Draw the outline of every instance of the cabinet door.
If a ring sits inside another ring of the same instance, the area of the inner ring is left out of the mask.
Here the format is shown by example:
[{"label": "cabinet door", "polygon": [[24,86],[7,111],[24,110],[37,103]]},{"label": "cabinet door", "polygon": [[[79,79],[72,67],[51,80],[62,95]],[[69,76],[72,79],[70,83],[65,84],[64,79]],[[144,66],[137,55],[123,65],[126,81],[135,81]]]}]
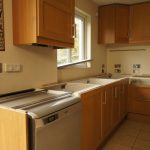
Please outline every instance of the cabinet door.
[{"label": "cabinet door", "polygon": [[140,87],[132,86],[132,90],[133,94],[132,95],[132,100],[131,98],[132,102],[131,109],[132,112],[141,114],[146,115],[150,115],[150,87]]},{"label": "cabinet door", "polygon": [[149,31],[150,23],[150,3],[145,3],[141,4],[137,4],[130,7],[130,43],[143,43],[150,42],[150,29]]},{"label": "cabinet door", "polygon": [[116,8],[115,17],[116,15],[115,19],[116,17],[115,22],[115,43],[128,43],[129,39],[129,6],[123,5],[116,5]]},{"label": "cabinet door", "polygon": [[107,44],[118,43],[128,43],[128,39],[129,25],[129,6],[125,5],[109,5],[105,6],[99,7],[99,22],[98,26],[99,30],[98,32],[99,38],[99,43]]},{"label": "cabinet door", "polygon": [[0,107],[0,150],[29,150],[28,135],[28,125],[27,114],[23,111],[15,110],[9,109],[11,108],[6,108]]},{"label": "cabinet door", "polygon": [[128,82],[126,81],[122,81],[120,85],[120,119],[124,118],[127,113],[127,95],[128,97],[127,92]]},{"label": "cabinet door", "polygon": [[43,38],[53,40],[62,42],[67,43],[74,43],[73,35],[74,33],[73,24],[74,26],[74,0],[38,0],[38,15],[36,16],[39,16],[38,21],[38,36]]},{"label": "cabinet door", "polygon": [[120,117],[119,111],[120,99],[120,87],[118,86],[120,86],[118,82],[116,85],[114,85],[112,89],[113,89],[112,94],[113,95],[112,100],[112,112],[111,121],[112,127],[116,126],[119,121]]},{"label": "cabinet door", "polygon": [[100,97],[97,90],[96,91],[92,91],[84,94],[81,96],[82,104],[82,127],[81,148],[83,150],[95,150],[101,138],[101,121],[100,117],[101,107]]},{"label": "cabinet door", "polygon": [[110,44],[115,42],[115,6],[111,5],[107,5],[109,6],[105,6],[99,7],[99,17],[98,30],[99,28],[98,33],[98,42],[104,44]]},{"label": "cabinet door", "polygon": [[95,142],[96,144],[96,127],[95,129],[96,123],[96,113],[95,109],[96,107],[95,94],[91,92],[87,93],[86,93],[81,96],[82,104],[82,121],[81,136],[82,134],[81,139],[81,149],[84,150],[94,150],[96,145]]},{"label": "cabinet door", "polygon": [[102,131],[102,136],[103,140],[107,135],[108,137],[108,135],[111,130],[111,99],[112,101],[111,95],[112,89],[110,87],[106,87],[103,91],[101,95],[102,106],[101,110],[102,108],[101,112],[103,113],[101,113],[102,117],[101,115],[102,125],[102,130],[101,133]]}]

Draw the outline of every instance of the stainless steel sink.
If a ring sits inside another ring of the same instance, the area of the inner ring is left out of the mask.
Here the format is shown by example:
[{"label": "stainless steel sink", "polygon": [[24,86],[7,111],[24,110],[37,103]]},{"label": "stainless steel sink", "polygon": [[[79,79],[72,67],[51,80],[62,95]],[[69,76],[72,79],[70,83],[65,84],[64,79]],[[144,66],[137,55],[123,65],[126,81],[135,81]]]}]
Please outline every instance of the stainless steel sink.
[{"label": "stainless steel sink", "polygon": [[46,89],[49,90],[64,91],[74,93],[75,92],[87,90],[91,89],[95,87],[97,87],[97,85],[93,84],[80,83],[66,82],[68,83],[54,85],[52,86],[47,87]]},{"label": "stainless steel sink", "polygon": [[86,79],[79,80],[73,81],[71,82],[74,83],[79,83],[92,84],[105,85],[113,82],[117,80],[115,79],[107,79],[93,78],[88,78]]},{"label": "stainless steel sink", "polygon": [[141,78],[137,77],[132,77],[131,79],[130,77],[129,83],[133,85],[140,85],[145,86],[143,85],[150,86],[150,78],[144,78],[146,77],[142,78],[140,77]]}]

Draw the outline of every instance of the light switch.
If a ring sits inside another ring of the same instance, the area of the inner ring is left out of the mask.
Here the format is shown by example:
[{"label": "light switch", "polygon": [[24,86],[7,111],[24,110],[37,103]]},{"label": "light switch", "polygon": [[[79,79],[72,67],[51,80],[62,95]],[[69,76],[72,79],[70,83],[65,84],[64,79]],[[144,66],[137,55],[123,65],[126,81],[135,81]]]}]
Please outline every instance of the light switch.
[{"label": "light switch", "polygon": [[5,64],[4,67],[4,71],[7,72],[21,72],[21,65],[19,64]]}]

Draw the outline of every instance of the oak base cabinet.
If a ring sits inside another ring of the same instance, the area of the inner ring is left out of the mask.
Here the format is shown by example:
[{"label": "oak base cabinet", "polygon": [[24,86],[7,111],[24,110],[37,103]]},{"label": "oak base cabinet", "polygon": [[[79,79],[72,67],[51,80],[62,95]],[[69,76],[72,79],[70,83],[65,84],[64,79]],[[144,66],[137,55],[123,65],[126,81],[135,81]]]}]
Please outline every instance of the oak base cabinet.
[{"label": "oak base cabinet", "polygon": [[148,87],[141,86],[131,85],[129,87],[129,91],[128,89],[129,93],[128,102],[129,112],[135,113],[143,115],[150,115],[150,87],[146,86]]},{"label": "oak base cabinet", "polygon": [[12,1],[13,9],[13,41],[15,45],[23,45],[30,44],[38,45],[36,44],[43,45],[48,45],[56,47],[73,47],[74,45],[74,21],[75,5],[75,1],[73,0],[21,0],[14,0]]},{"label": "oak base cabinet", "polygon": [[0,106],[0,150],[29,150],[29,145],[28,136],[29,138],[28,120],[26,112],[21,110],[14,110],[10,108],[7,108]]},{"label": "oak base cabinet", "polygon": [[126,105],[127,101],[127,92],[128,80],[125,79],[105,86],[99,87],[97,89],[86,92],[81,95],[82,111],[82,125],[81,132],[82,130],[81,145],[81,150],[96,150],[106,139],[109,135],[115,128],[124,118],[127,113],[127,109]]},{"label": "oak base cabinet", "polygon": [[112,87],[112,107],[111,120],[111,124],[113,128],[117,125],[120,120],[119,112],[120,100],[120,95],[119,97],[120,91],[120,87],[119,89],[120,83],[118,82],[116,83],[114,83]]},{"label": "oak base cabinet", "polygon": [[84,150],[95,150],[100,143],[101,141],[101,98],[100,89],[97,89],[83,94],[81,95],[82,109],[82,126],[81,133],[82,131],[81,142],[81,149]]},{"label": "oak base cabinet", "polygon": [[103,88],[102,87],[101,98],[101,105],[102,103],[101,107],[102,105],[101,110],[101,122],[102,126],[101,128],[102,138],[103,140],[107,137],[111,130],[111,117],[112,97],[111,92],[112,94],[112,88],[111,86],[107,86]]},{"label": "oak base cabinet", "polygon": [[127,105],[128,93],[128,89],[129,79],[124,79],[126,80],[121,81],[120,86],[120,119],[124,118],[127,114],[128,110],[127,109]]}]

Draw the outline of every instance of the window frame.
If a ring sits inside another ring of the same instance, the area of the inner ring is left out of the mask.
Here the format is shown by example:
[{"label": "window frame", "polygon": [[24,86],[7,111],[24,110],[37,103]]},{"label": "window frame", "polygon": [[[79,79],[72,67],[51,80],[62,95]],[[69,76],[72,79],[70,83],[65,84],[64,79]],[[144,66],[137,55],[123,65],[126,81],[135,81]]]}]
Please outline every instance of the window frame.
[{"label": "window frame", "polygon": [[[57,64],[57,68],[59,69],[71,66],[79,67],[83,68],[81,67],[86,67],[86,68],[91,66],[90,63],[92,61],[91,56],[91,16],[88,14],[84,12],[77,8],[76,7],[75,17],[81,19],[84,23],[84,33],[83,37],[84,36],[83,40],[84,42],[83,47],[84,47],[82,52],[78,52],[83,54],[81,54],[81,57],[79,54],[79,57],[83,58],[81,59],[80,59],[76,62],[71,62],[60,65]],[[69,58],[71,61],[71,49],[70,52],[70,58]]]}]

